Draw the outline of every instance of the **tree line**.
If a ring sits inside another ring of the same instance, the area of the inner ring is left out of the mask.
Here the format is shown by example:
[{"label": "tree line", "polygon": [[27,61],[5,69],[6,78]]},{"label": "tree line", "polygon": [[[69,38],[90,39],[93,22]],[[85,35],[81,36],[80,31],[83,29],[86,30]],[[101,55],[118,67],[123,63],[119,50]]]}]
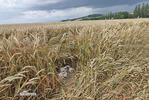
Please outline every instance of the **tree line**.
[{"label": "tree line", "polygon": [[134,13],[134,17],[140,17],[145,18],[149,17],[149,4],[148,3],[146,4],[143,3],[141,6],[140,4],[135,7]]},{"label": "tree line", "polygon": [[149,4],[147,3],[145,4],[144,2],[142,5],[140,4],[136,6],[133,12],[134,13],[130,13],[126,11],[122,12],[114,13],[109,13],[103,16],[102,18],[105,19],[120,19],[135,18],[139,18],[137,17],[142,18],[148,18],[149,16]]}]

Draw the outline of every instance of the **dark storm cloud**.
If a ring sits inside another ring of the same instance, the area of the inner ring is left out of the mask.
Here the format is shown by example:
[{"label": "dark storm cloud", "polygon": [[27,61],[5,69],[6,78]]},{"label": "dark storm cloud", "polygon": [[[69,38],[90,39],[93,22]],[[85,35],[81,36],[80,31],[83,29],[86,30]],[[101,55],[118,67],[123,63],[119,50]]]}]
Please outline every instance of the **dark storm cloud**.
[{"label": "dark storm cloud", "polygon": [[149,1],[147,0],[63,0],[65,1],[61,2],[51,5],[50,3],[50,5],[46,5],[42,6],[34,7],[31,9],[36,9],[36,10],[40,9],[44,10],[57,9],[65,9],[78,7],[87,6],[85,7],[99,8],[103,8],[111,6],[122,5],[131,5],[144,1]]}]

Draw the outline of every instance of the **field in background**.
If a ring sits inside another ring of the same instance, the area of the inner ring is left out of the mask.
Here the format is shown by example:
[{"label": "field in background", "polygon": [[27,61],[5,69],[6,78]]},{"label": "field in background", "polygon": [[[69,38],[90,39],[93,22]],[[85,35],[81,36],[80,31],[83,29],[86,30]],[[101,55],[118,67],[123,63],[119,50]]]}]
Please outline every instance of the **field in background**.
[{"label": "field in background", "polygon": [[[149,100],[149,27],[149,19],[135,19],[129,20],[125,20],[112,20],[90,21],[77,21],[71,22],[49,23],[26,24],[8,25],[0,25],[0,99],[5,100],[5,99],[12,100],[22,100],[26,99],[31,100],[96,100]],[[65,79],[61,79],[58,77],[59,69],[65,65],[69,65],[75,69],[75,72]],[[25,90],[29,92],[36,93],[38,96],[20,96],[19,94]]]}]

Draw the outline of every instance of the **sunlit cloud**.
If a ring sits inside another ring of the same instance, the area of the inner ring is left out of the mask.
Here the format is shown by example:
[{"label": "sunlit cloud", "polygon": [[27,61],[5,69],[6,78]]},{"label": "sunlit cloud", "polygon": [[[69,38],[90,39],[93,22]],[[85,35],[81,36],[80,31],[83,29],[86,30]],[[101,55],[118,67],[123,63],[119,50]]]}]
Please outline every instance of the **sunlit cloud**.
[{"label": "sunlit cloud", "polygon": [[92,14],[93,10],[92,8],[84,7],[79,7],[77,8],[73,8],[61,10],[55,10],[47,11],[41,10],[29,11],[23,12],[23,14],[22,18],[32,20],[38,20],[38,21],[42,19],[47,19],[51,21],[53,20],[56,21],[61,20],[67,18],[72,18],[84,16],[90,14]]}]

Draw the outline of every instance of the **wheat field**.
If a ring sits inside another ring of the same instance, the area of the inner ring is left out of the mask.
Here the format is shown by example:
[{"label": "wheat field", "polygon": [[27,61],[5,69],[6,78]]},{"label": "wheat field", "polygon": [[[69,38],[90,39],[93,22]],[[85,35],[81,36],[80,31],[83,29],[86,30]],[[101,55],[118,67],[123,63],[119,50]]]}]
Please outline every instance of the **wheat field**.
[{"label": "wheat field", "polygon": [[[112,20],[90,21],[59,22],[55,23],[44,23],[28,24],[0,25],[0,100],[149,100],[149,19],[131,19],[129,20]],[[68,65],[75,69],[75,71],[69,74],[69,76],[62,80],[58,75],[59,69],[67,65]],[[21,96],[18,94],[25,90],[29,92],[33,92],[37,94],[36,96]]]}]

